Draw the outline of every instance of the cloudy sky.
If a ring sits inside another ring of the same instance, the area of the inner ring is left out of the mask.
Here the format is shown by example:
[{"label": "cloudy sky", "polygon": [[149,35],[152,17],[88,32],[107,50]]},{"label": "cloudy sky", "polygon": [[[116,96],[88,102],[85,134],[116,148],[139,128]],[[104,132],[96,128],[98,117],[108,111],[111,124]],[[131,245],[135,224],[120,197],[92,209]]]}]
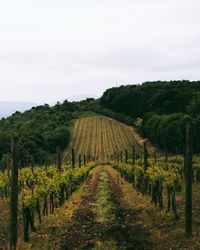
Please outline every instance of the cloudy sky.
[{"label": "cloudy sky", "polygon": [[139,83],[150,80],[158,80],[183,79],[196,80],[200,78],[200,0],[194,0],[111,0],[7,0],[1,2],[0,11],[0,101],[15,101],[50,102],[64,99],[69,96],[84,94],[100,96],[106,88],[122,84]]}]

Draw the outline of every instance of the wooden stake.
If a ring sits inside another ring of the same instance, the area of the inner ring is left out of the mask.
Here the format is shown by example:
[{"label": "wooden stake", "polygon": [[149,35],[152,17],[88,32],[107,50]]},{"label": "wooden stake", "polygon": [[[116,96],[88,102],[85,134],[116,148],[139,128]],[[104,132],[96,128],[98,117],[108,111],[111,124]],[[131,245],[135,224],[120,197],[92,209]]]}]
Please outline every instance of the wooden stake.
[{"label": "wooden stake", "polygon": [[144,165],[144,170],[146,173],[146,171],[148,167],[148,153],[146,140],[143,145],[143,149],[144,153],[143,151]]},{"label": "wooden stake", "polygon": [[154,162],[157,163],[157,154],[155,149],[154,152]]},{"label": "wooden stake", "polygon": [[185,167],[185,229],[186,237],[191,237],[192,235],[192,171],[192,133],[191,124],[188,123],[186,127],[186,148]]},{"label": "wooden stake", "polygon": [[75,168],[75,152],[73,148],[72,151],[72,168]]},{"label": "wooden stake", "polygon": [[133,144],[132,151],[132,165],[135,165],[135,146]]},{"label": "wooden stake", "polygon": [[125,162],[127,165],[128,161],[128,150],[126,148],[125,153]]},{"label": "wooden stake", "polygon": [[86,156],[85,154],[83,158],[84,164],[85,167],[87,163],[86,160]]},{"label": "wooden stake", "polygon": [[10,205],[11,209],[11,213],[10,232],[10,249],[16,249],[17,247],[17,239],[18,235],[17,228],[18,219],[17,221],[18,207],[18,171],[19,155],[18,138],[16,137],[12,137],[11,140],[11,201],[10,199],[11,204]]},{"label": "wooden stake", "polygon": [[57,167],[59,172],[62,172],[62,166],[61,153],[60,147],[58,145],[57,150]]},{"label": "wooden stake", "polygon": [[80,154],[79,155],[79,168],[81,168],[81,164],[82,158]]}]

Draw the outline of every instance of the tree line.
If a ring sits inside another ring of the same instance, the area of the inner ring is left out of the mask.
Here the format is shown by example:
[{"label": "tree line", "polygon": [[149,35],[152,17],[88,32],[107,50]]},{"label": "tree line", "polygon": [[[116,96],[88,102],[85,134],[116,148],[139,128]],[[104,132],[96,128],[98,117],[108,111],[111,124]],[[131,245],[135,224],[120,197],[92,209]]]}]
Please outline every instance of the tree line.
[{"label": "tree line", "polygon": [[[100,100],[100,104],[106,108],[129,116],[134,120],[135,125],[140,133],[145,137],[148,137],[149,140],[160,148],[174,153],[178,151],[182,154],[185,150],[184,146],[185,136],[184,129],[188,119],[192,119],[194,138],[200,138],[200,81],[191,82],[183,80],[184,81],[177,81],[163,82],[159,81],[153,82],[147,82],[140,85],[130,85],[117,87],[106,90]],[[194,140],[194,152],[200,152],[200,146],[198,142]]]},{"label": "tree line", "polygon": [[10,147],[10,138],[14,135],[18,135],[20,148],[20,166],[26,166],[32,164],[39,164],[37,165],[46,164],[48,165],[55,160],[56,152],[56,148],[59,146],[61,150],[65,150],[70,140],[74,120],[78,118],[88,109],[87,103],[69,102],[67,100],[62,103],[58,103],[53,106],[46,104],[35,107],[22,113],[20,112],[16,112],[8,118],[4,118],[0,120],[0,160],[1,168],[5,168],[9,161],[11,156]]}]

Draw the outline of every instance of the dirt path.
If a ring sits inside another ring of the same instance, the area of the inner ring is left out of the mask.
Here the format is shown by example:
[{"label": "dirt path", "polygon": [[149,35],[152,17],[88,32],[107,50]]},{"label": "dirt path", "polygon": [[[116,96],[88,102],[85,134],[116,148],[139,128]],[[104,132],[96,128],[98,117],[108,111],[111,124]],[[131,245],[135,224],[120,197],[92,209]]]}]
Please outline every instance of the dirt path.
[{"label": "dirt path", "polygon": [[60,246],[60,249],[72,250],[73,249],[90,249],[95,246],[95,242],[98,238],[98,228],[96,223],[95,222],[95,217],[94,213],[91,208],[91,204],[95,202],[95,194],[98,186],[99,176],[99,171],[97,171],[97,172],[91,183],[84,196],[82,196],[82,200],[78,209],[75,213],[69,228],[68,228],[66,232],[64,232],[62,238],[61,236],[61,241],[58,245]]},{"label": "dirt path", "polygon": [[153,245],[149,231],[143,225],[139,223],[139,219],[138,216],[142,209],[135,209],[131,208],[123,201],[123,197],[120,186],[119,186],[110,169],[109,168],[105,170],[109,177],[109,183],[112,194],[113,200],[115,204],[116,208],[116,218],[112,226],[109,230],[110,234],[117,244],[120,249],[145,249],[145,250],[149,249],[153,249]]},{"label": "dirt path", "polygon": [[62,250],[85,249],[100,249],[105,250],[126,249],[135,250],[143,249],[147,250],[153,248],[150,236],[147,229],[137,221],[137,216],[140,211],[129,207],[124,203],[121,190],[117,178],[113,174],[113,170],[109,167],[99,167],[98,173],[92,182],[86,194],[82,198],[79,208],[74,215],[70,226],[66,232],[64,232],[60,243],[58,244]]}]

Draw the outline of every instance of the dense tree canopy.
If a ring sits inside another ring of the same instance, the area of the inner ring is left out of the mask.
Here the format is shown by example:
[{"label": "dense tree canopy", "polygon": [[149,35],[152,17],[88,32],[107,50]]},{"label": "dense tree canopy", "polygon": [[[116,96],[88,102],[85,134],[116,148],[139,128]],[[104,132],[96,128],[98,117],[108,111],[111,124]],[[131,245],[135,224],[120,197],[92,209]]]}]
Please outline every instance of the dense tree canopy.
[{"label": "dense tree canopy", "polygon": [[144,136],[148,138],[156,145],[162,149],[174,152],[177,149],[182,152],[184,151],[185,129],[186,115],[193,117],[194,149],[196,152],[200,152],[200,146],[197,139],[200,138],[200,82],[178,81],[162,82],[158,81],[156,82],[147,82],[141,85],[130,85],[117,87],[106,90],[100,100],[101,105],[107,108],[130,116],[134,119],[139,131]]},{"label": "dense tree canopy", "polygon": [[69,142],[70,138],[70,133],[72,124],[74,119],[78,118],[87,108],[89,101],[85,101],[85,103],[80,103],[64,101],[62,104],[58,103],[52,107],[46,104],[41,106],[34,107],[30,110],[23,112],[25,113],[16,112],[11,116],[5,119],[3,118],[0,122],[0,160],[4,154],[5,157],[10,151],[10,139],[13,134],[17,135],[20,139],[20,148],[21,160],[25,162],[30,162],[32,158],[36,163],[39,163],[52,160],[52,158],[56,151],[56,147],[59,146],[62,150],[66,148]]},{"label": "dense tree canopy", "polygon": [[106,90],[100,100],[100,102],[103,106],[113,110],[117,112],[122,112],[125,114],[129,115],[133,118],[142,117],[149,112],[155,112],[159,114],[167,114],[183,112],[184,114],[187,110],[187,107],[194,98],[198,99],[200,92],[200,82],[179,81],[163,82],[158,81],[156,82],[147,82],[141,85],[130,85],[117,87]]}]

